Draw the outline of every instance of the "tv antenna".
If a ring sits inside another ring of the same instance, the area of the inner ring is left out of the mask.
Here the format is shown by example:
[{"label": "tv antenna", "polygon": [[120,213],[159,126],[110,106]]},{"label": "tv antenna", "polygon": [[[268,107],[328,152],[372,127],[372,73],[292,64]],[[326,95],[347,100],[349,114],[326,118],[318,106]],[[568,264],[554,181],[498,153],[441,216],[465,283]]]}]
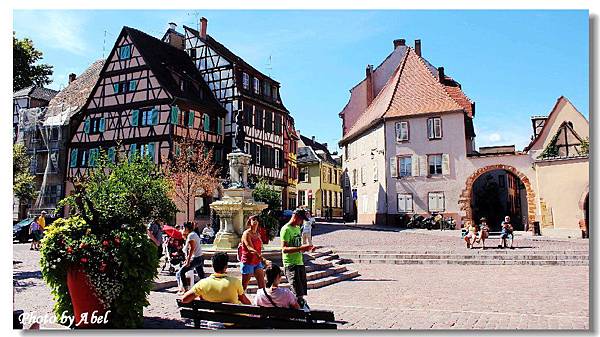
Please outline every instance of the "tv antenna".
[{"label": "tv antenna", "polygon": [[271,73],[273,68],[272,67],[272,57],[270,54],[267,60],[266,67],[267,72],[269,77],[271,77]]},{"label": "tv antenna", "polygon": [[102,59],[106,58],[105,57],[106,38],[107,36],[107,31],[105,28],[104,33],[103,45],[102,52]]},{"label": "tv antenna", "polygon": [[198,31],[200,30],[199,20],[200,14],[200,12],[196,10],[197,11],[189,12],[185,13],[189,16],[193,16],[195,18],[194,23],[195,26]]}]

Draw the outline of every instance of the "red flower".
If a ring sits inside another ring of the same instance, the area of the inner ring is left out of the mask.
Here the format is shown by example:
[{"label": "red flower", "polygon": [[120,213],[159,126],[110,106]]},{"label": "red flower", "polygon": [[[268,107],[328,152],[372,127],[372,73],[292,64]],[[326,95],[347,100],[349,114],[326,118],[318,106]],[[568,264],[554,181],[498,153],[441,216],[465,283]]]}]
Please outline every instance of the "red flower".
[{"label": "red flower", "polygon": [[89,245],[85,243],[81,243],[79,247],[81,249],[87,248]]},{"label": "red flower", "polygon": [[68,254],[71,254],[73,251],[71,247],[67,247],[67,250],[66,250]]},{"label": "red flower", "polygon": [[102,244],[104,247],[108,247],[109,245],[109,241],[108,240],[104,240],[102,243]]},{"label": "red flower", "polygon": [[115,245],[117,245],[117,247],[120,243],[120,239],[118,236],[114,238]]},{"label": "red flower", "polygon": [[87,263],[88,261],[88,259],[84,257],[80,259],[80,262],[83,263]]},{"label": "red flower", "polygon": [[102,261],[99,268],[99,271],[103,273],[105,272],[107,266],[106,262]]}]

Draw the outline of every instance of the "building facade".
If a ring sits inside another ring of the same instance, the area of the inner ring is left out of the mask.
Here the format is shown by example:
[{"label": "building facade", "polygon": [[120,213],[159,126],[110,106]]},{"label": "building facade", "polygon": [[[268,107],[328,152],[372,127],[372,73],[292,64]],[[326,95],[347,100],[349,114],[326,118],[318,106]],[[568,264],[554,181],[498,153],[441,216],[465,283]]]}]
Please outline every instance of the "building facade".
[{"label": "building facade", "polygon": [[297,139],[292,132],[287,134],[286,130],[294,130],[294,120],[282,102],[279,83],[256,69],[228,49],[207,33],[207,20],[203,17],[200,21],[200,31],[185,26],[185,49],[220,103],[227,111],[224,127],[225,133],[225,146],[228,152],[234,148],[233,139],[238,129],[243,130],[245,137],[244,152],[253,156],[249,170],[250,179],[266,178],[281,192],[283,208],[289,208],[289,200],[294,199],[295,189],[290,173],[294,174],[294,158]]},{"label": "building facade", "polygon": [[[345,182],[344,211],[351,216],[355,211],[358,223],[401,224],[409,215],[439,213],[455,218],[459,224],[486,216],[496,225],[504,215],[510,215],[517,229],[534,231],[534,224],[541,224],[543,234],[561,233],[565,235],[576,235],[579,230],[578,219],[582,219],[587,199],[586,184],[588,180],[587,155],[580,154],[588,129],[587,120],[565,99],[561,97],[549,117],[534,117],[534,139],[531,145],[522,151],[506,146],[476,149],[474,128],[475,104],[463,93],[460,83],[445,74],[444,67],[434,68],[421,54],[421,42],[417,40],[414,47],[407,47],[404,40],[395,40],[393,51],[378,68],[367,66],[365,79],[352,89],[350,100],[341,112],[343,135],[340,145],[343,149],[343,171],[346,177]],[[569,185],[576,202],[565,204],[541,196],[550,190],[548,183],[555,180],[559,171],[567,175],[560,180]],[[542,151],[553,153],[550,159],[539,159]],[[567,173],[577,172],[578,181]],[[538,185],[548,179],[544,185],[546,189]],[[545,150],[552,143],[551,151]]]},{"label": "building facade", "polygon": [[[223,165],[224,157],[223,143],[224,139],[223,124],[225,112],[186,53],[182,50],[133,28],[123,27],[103,67],[95,85],[81,112],[73,117],[71,141],[69,145],[68,176],[70,180],[87,173],[88,168],[94,166],[96,157],[101,149],[107,152],[109,158],[114,161],[119,153],[126,156],[137,154],[150,156],[158,165],[163,165],[176,149],[178,141],[191,139],[203,142],[206,147],[214,151],[214,159],[217,165]],[[189,213],[196,217],[205,215],[196,206],[204,210],[213,196],[198,195],[196,199],[205,200],[190,206],[175,200],[180,212],[175,220],[178,224],[189,219]],[[67,192],[73,188],[71,183],[67,183]]]},{"label": "building facade", "polygon": [[44,107],[48,105],[50,101],[58,92],[52,89],[42,87],[34,85],[24,88],[13,93],[13,143],[16,142],[19,137],[19,124],[20,114],[19,112],[21,109],[38,108]]},{"label": "building facade", "polygon": [[307,205],[315,217],[343,217],[342,203],[342,169],[340,164],[332,155],[329,151],[326,144],[319,143],[315,141],[314,137],[310,138],[300,135],[297,160],[299,173],[298,187],[298,196],[297,205]]}]

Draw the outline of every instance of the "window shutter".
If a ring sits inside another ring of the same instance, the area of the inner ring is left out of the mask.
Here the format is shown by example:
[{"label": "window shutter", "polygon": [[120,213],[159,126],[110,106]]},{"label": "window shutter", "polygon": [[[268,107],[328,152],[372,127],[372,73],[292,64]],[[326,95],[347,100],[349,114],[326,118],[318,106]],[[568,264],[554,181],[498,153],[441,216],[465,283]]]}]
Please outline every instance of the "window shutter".
[{"label": "window shutter", "polygon": [[210,131],[210,118],[208,114],[204,114],[203,116],[204,122],[203,121],[204,127],[204,131]]},{"label": "window shutter", "polygon": [[77,166],[77,161],[78,149],[72,149],[71,152],[70,163],[70,167],[72,168]]},{"label": "window shutter", "polygon": [[434,133],[433,132],[433,119],[429,118],[428,120],[427,118],[427,134],[429,139],[433,138]]},{"label": "window shutter", "polygon": [[176,125],[178,124],[179,110],[177,106],[172,106],[171,109],[171,118],[170,123],[174,125]]},{"label": "window shutter", "polygon": [[147,154],[154,162],[156,157],[155,152],[155,143],[149,143],[147,146]]},{"label": "window shutter", "polygon": [[396,122],[395,125],[395,132],[396,142],[400,142],[401,140],[401,124],[400,122]]},{"label": "window shutter", "polygon": [[411,175],[414,176],[419,176],[419,166],[420,168],[419,161],[419,156],[417,155],[412,155],[411,158],[412,171]]},{"label": "window shutter", "polygon": [[217,130],[218,134],[222,134],[222,118],[218,117],[217,118]]},{"label": "window shutter", "polygon": [[405,197],[405,210],[408,212],[413,212],[413,199],[412,194],[407,194]]},{"label": "window shutter", "polygon": [[397,157],[394,156],[390,158],[390,167],[391,177],[395,178],[398,177]]},{"label": "window shutter", "polygon": [[136,152],[137,144],[134,143],[130,145],[129,152],[130,159],[134,156]]},{"label": "window shutter", "polygon": [[151,121],[152,125],[158,125],[158,110],[157,108],[153,108],[152,110],[151,117]]},{"label": "window shutter", "polygon": [[137,80],[133,80],[129,81],[129,91],[135,91],[137,87]]},{"label": "window shutter", "polygon": [[443,175],[447,175],[450,173],[450,169],[449,167],[450,163],[449,154],[443,154],[442,157],[442,173]]},{"label": "window shutter", "polygon": [[426,155],[424,156],[418,156],[419,158],[419,168],[420,176],[427,176],[428,172],[428,168],[427,157]]},{"label": "window shutter", "polygon": [[115,155],[116,155],[115,151],[115,147],[110,147],[108,150],[108,159],[112,162],[114,163],[115,161]]},{"label": "window shutter", "polygon": [[119,93],[119,83],[114,83],[113,86],[114,93],[117,94]]},{"label": "window shutter", "polygon": [[105,130],[105,119],[103,116],[100,120],[99,125],[99,132],[104,132]]},{"label": "window shutter", "polygon": [[84,132],[85,134],[89,134],[90,128],[90,119],[88,116],[84,121]]},{"label": "window shutter", "polygon": [[134,126],[138,126],[139,116],[139,110],[135,109],[137,110],[132,110],[131,125]]},{"label": "window shutter", "polygon": [[193,127],[194,125],[194,121],[195,115],[193,110],[189,110],[191,111],[188,111],[188,115],[187,126],[189,127]]}]

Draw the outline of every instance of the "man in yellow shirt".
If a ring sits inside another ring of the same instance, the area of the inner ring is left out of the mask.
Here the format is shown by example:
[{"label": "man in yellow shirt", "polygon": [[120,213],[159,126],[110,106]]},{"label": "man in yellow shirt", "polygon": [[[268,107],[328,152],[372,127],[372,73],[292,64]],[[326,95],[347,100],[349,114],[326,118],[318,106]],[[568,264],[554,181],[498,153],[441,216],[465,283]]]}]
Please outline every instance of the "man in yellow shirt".
[{"label": "man in yellow shirt", "polygon": [[37,221],[40,226],[41,230],[44,231],[45,229],[45,221],[46,211],[42,211],[40,216],[38,217]]},{"label": "man in yellow shirt", "polygon": [[250,301],[246,296],[243,289],[241,279],[227,275],[226,270],[228,266],[229,259],[226,253],[221,252],[213,254],[212,263],[215,273],[201,280],[197,283],[188,291],[182,296],[182,303],[188,303],[197,298],[210,302],[227,303],[239,304],[240,302],[244,304],[251,305]]}]

